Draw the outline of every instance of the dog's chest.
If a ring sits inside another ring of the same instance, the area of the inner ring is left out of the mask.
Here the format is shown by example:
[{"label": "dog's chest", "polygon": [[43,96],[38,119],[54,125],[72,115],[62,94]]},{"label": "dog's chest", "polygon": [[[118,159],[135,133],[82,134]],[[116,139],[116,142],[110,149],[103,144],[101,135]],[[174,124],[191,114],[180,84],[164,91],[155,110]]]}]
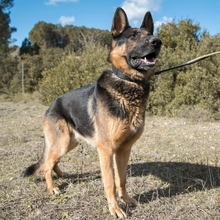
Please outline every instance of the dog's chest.
[{"label": "dog's chest", "polygon": [[118,112],[124,117],[113,117],[115,118],[117,122],[116,121],[114,128],[116,134],[117,132],[116,141],[118,143],[122,143],[131,139],[137,136],[139,137],[143,130],[145,118],[145,112],[147,99],[148,95],[144,89],[142,88],[132,88],[129,90],[123,90],[123,93],[121,93],[121,97],[118,101]]},{"label": "dog's chest", "polygon": [[111,114],[117,118],[120,119],[121,122],[126,124],[127,128],[128,129],[132,131],[136,131],[141,127],[143,126],[146,106],[147,100],[149,93],[149,84],[139,84],[127,82],[122,82],[120,83],[116,84],[110,89],[109,93],[111,98],[110,98],[108,103],[107,104],[108,109],[110,113]]},{"label": "dog's chest", "polygon": [[143,128],[147,99],[149,94],[150,88],[150,84],[146,81],[138,83],[120,79],[114,76],[111,72],[109,73],[107,72],[101,76],[98,82],[96,90],[97,103],[96,112],[98,117],[102,122],[102,126],[109,130],[113,130],[120,133],[122,132],[133,134]]},{"label": "dog's chest", "polygon": [[144,89],[146,88],[140,87],[132,87],[123,91],[123,95],[121,101],[121,106],[124,106],[125,109],[123,110],[125,111],[127,116],[125,120],[129,125],[130,130],[135,132],[136,131],[141,127],[143,126],[145,114],[146,104],[148,96],[148,91]]}]

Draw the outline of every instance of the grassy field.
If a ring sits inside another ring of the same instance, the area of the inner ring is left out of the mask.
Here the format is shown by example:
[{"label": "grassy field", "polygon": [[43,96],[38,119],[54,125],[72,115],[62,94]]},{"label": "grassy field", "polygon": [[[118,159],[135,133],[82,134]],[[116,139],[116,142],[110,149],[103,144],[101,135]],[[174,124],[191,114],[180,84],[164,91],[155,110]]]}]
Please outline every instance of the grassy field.
[{"label": "grassy field", "polygon": [[[220,122],[206,122],[193,119],[179,118],[147,117],[144,134],[132,149],[132,154],[129,162],[127,187],[130,195],[138,200],[138,207],[123,206],[130,219],[150,219],[154,220],[183,219],[220,219]],[[98,158],[96,150],[82,143],[79,147],[65,156],[60,163],[60,167],[70,175],[66,178],[58,178],[54,175],[55,181],[62,191],[61,195],[50,195],[45,190],[45,182],[42,175],[28,178],[22,177],[22,173],[26,167],[38,160],[42,152],[43,142],[42,121],[44,112],[47,107],[35,102],[13,102],[2,100],[0,104],[0,125],[1,129],[0,136],[0,219],[46,219],[81,219],[111,219],[104,194],[100,173]]]}]

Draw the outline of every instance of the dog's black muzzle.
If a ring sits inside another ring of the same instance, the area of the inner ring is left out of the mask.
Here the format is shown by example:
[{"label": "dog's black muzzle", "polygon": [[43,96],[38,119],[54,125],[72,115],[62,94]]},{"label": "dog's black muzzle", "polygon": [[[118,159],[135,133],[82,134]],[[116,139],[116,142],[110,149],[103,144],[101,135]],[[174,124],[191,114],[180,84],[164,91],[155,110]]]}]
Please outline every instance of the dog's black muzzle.
[{"label": "dog's black muzzle", "polygon": [[158,56],[160,52],[161,44],[162,46],[162,41],[157,37],[151,36],[147,36],[146,41],[141,44],[133,51],[131,53],[128,59],[132,66],[136,69],[142,70],[146,70],[154,68],[156,59]]}]

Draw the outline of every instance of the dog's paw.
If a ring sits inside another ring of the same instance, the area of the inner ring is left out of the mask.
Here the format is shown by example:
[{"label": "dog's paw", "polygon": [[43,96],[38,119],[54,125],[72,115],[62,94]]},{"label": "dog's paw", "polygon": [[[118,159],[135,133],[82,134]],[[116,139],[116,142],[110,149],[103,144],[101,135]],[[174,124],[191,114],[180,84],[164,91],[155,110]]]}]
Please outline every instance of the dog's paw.
[{"label": "dog's paw", "polygon": [[60,194],[60,192],[59,188],[54,186],[55,187],[52,187],[46,190],[50,193],[53,194]]},{"label": "dog's paw", "polygon": [[53,193],[56,194],[60,194],[60,191],[58,187],[54,187],[53,189]]},{"label": "dog's paw", "polygon": [[119,219],[126,218],[127,217],[124,211],[116,204],[112,205],[111,203],[109,206],[109,208],[110,214],[116,218],[121,218]]}]

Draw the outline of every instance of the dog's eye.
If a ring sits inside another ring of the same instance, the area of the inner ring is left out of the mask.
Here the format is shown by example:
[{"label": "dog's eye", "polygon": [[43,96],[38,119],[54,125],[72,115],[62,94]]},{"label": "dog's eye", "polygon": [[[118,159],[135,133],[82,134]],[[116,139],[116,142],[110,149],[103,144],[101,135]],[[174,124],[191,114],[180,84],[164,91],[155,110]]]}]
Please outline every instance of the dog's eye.
[{"label": "dog's eye", "polygon": [[131,40],[135,40],[138,36],[138,32],[134,32],[132,33],[131,33],[129,37]]}]

